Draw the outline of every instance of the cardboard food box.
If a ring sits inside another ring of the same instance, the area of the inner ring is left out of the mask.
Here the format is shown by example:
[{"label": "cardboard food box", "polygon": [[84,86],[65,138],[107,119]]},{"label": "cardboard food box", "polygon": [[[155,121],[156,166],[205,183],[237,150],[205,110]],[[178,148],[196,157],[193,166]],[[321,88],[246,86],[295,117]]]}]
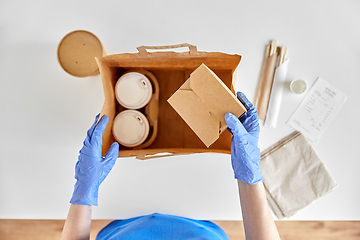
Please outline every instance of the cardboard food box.
[{"label": "cardboard food box", "polygon": [[195,71],[191,73],[189,78],[168,100],[169,104],[173,107],[189,126],[203,142],[208,148],[212,145],[227,128],[227,125],[224,117],[227,112],[230,112],[239,117],[245,113],[246,109],[243,105],[214,72],[209,69],[205,64],[201,64]]},{"label": "cardboard food box", "polygon": [[[110,146],[115,140],[112,131],[113,120],[121,111],[125,110],[117,101],[115,95],[115,85],[120,76],[128,71],[141,69],[152,74],[155,77],[158,84],[158,91],[151,100],[148,106],[139,110],[153,121],[153,127],[148,139],[140,146],[133,148],[127,148],[120,145],[119,157],[128,157],[135,156],[139,159],[150,159],[152,155],[159,153],[180,154],[186,154],[206,152],[213,152],[230,154],[231,150],[231,135],[228,131],[224,131],[212,145],[208,148],[182,118],[167,101],[188,79],[191,73],[203,63],[216,74],[227,87],[234,93],[234,73],[241,59],[240,55],[233,55],[216,52],[198,52],[195,46],[188,44],[181,44],[172,46],[150,47],[142,46],[137,48],[139,52],[118,54],[96,58],[99,68],[102,80],[105,99],[101,114],[109,116],[109,122],[103,134],[103,143],[102,150],[104,156]],[[152,52],[145,51],[148,49],[161,49],[174,48],[176,47],[189,47],[190,51],[181,53],[168,51]]]}]

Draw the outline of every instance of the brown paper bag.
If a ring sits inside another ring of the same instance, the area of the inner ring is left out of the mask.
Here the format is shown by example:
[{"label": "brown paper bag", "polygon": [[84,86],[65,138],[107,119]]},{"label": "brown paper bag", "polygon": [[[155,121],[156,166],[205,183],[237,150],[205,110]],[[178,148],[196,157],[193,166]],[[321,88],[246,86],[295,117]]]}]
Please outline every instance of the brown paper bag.
[{"label": "brown paper bag", "polygon": [[[195,46],[188,44],[182,44],[180,45],[153,47],[149,47],[143,46],[138,48],[139,53],[127,53],[111,55],[100,57],[96,59],[99,67],[102,80],[105,99],[101,114],[109,116],[109,122],[103,135],[103,155],[115,140],[112,134],[112,128],[113,120],[117,114],[125,109],[116,101],[114,89],[117,80],[124,72],[134,69],[143,69],[148,71],[155,76],[159,84],[159,96],[157,104],[157,111],[153,109],[153,115],[157,115],[158,123],[157,136],[149,146],[142,145],[136,148],[127,148],[120,145],[119,157],[125,157],[136,156],[141,159],[146,159],[145,155],[149,155],[166,152],[173,154],[185,154],[205,152],[214,152],[230,154],[231,148],[231,134],[227,131],[220,135],[219,139],[208,149],[203,143],[169,104],[167,100],[188,78],[191,72],[203,63],[211,69],[224,83],[229,88],[233,91],[234,73],[242,57],[238,55],[232,55],[215,52],[198,52]],[[146,49],[158,49],[173,48],[176,47],[189,47],[189,52],[178,53],[176,52],[147,52]],[[148,144],[146,140],[143,144]]]}]

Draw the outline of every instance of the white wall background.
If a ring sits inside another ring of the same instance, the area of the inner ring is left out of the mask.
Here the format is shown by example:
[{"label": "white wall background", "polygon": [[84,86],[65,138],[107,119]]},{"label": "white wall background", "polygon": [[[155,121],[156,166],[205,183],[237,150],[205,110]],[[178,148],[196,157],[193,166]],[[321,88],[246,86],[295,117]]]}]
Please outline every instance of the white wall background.
[{"label": "white wall background", "polygon": [[[1,0],[0,5],[0,121],[0,218],[35,218],[62,219],[66,217],[74,182],[74,166],[85,135],[95,116],[101,109],[104,98],[100,76],[81,79],[70,76],[61,69],[56,58],[56,49],[61,38],[70,31],[81,29],[89,30],[100,38],[108,54],[136,52],[136,47],[142,45],[166,45],[187,42],[198,46],[199,51],[234,53],[244,56],[237,71],[237,89],[244,92],[253,101],[263,58],[264,46],[272,39],[278,40],[280,45],[288,47],[290,62],[287,79],[304,78],[310,86],[319,75],[348,95],[348,100],[321,139],[314,148],[340,186],[331,194],[318,200],[291,218],[291,220],[360,220],[359,139],[360,130],[358,122],[359,117],[360,59],[360,2],[355,0],[333,1],[307,0],[301,1],[195,1],[136,1],[92,1],[40,1]],[[220,220],[241,219],[236,183],[233,177],[229,156],[218,154],[199,154],[194,156],[166,158],[145,162],[129,159],[119,159],[111,173],[100,188],[99,207],[94,207],[93,218],[122,218],[155,212],[174,214],[196,218]],[[261,128],[260,146],[262,150],[294,131],[286,122],[305,95],[295,95],[285,89],[278,127],[274,129]]]}]

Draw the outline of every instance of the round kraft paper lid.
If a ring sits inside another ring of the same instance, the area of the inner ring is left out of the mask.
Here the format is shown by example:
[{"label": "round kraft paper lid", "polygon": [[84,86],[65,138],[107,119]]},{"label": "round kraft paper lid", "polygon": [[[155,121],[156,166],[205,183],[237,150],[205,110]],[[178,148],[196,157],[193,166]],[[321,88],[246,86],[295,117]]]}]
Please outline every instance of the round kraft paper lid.
[{"label": "round kraft paper lid", "polygon": [[141,144],[145,141],[148,136],[149,132],[149,123],[147,119],[144,114],[136,110],[126,110],[118,114],[114,120],[113,127],[113,134],[115,138],[118,142],[124,146],[129,147],[133,147],[137,146]]},{"label": "round kraft paper lid", "polygon": [[116,97],[119,103],[124,107],[130,109],[139,109],[143,107],[150,101],[152,94],[152,85],[149,79],[143,74],[136,72],[129,72],[121,76],[117,82],[115,88]]},{"label": "round kraft paper lid", "polygon": [[103,56],[104,51],[102,45],[100,41],[95,35],[90,32],[83,30],[77,30],[67,34],[59,43],[57,52],[58,58],[59,63],[64,70],[71,75],[78,77],[85,77],[90,76],[98,72],[98,66],[96,62],[95,57],[99,57]]}]

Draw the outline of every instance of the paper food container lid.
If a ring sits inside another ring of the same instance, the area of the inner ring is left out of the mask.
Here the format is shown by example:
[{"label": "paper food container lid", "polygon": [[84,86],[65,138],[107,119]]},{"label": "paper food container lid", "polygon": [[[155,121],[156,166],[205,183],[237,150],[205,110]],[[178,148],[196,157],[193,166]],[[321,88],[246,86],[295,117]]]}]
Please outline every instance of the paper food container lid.
[{"label": "paper food container lid", "polygon": [[145,141],[148,136],[149,132],[149,123],[145,115],[140,112],[136,110],[126,110],[119,113],[114,120],[113,127],[113,134],[115,138],[118,142],[124,146],[129,147],[133,147],[137,146],[141,144]]},{"label": "paper food container lid", "polygon": [[152,85],[149,79],[144,75],[140,73],[136,72],[130,72],[121,76],[117,82],[115,87],[115,91],[116,97],[119,103],[124,107],[130,109],[139,109],[143,107],[150,101],[152,94]]},{"label": "paper food container lid", "polygon": [[78,77],[85,77],[89,76],[94,75],[98,72],[98,66],[96,62],[95,57],[100,57],[106,54],[100,41],[95,35],[90,32],[83,30],[77,30],[67,34],[60,42],[58,46],[57,53],[58,61],[60,65],[65,71],[71,75]]}]

